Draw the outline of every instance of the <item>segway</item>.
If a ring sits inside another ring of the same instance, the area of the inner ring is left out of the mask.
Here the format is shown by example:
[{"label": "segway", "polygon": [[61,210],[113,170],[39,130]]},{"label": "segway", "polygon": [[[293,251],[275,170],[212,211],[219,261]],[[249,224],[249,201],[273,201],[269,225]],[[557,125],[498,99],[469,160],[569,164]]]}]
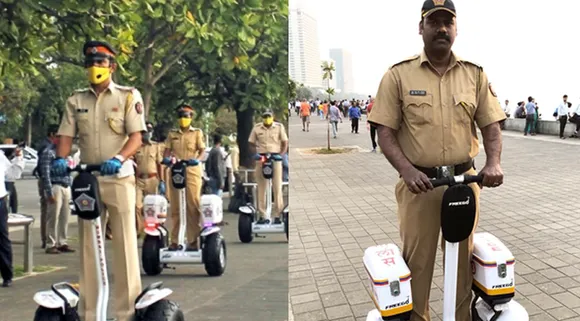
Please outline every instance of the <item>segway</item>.
[{"label": "segway", "polygon": [[[529,317],[525,309],[513,299],[515,291],[515,260],[512,254],[499,240],[489,233],[475,233],[474,238],[474,250],[472,260],[473,283],[472,287],[475,293],[471,308],[473,321],[529,321]],[[475,196],[468,184],[482,182],[483,176],[462,175],[432,180],[433,187],[450,186],[444,193],[441,210],[441,225],[443,237],[445,241],[445,259],[443,321],[455,321],[456,298],[458,263],[458,251],[460,242],[468,238],[474,228],[476,211]],[[370,282],[370,294],[376,308],[368,313],[366,320],[371,321],[393,320],[406,321],[410,319],[413,307],[411,288],[411,273],[403,258],[399,249],[395,244],[384,244],[366,248],[363,260]]]},{"label": "segway", "polygon": [[[143,245],[143,253],[147,252],[147,259],[152,261],[142,264],[147,275],[157,275],[161,273],[163,268],[173,264],[203,264],[208,275],[213,276],[220,276],[224,273],[226,266],[226,244],[219,225],[223,219],[222,199],[215,195],[202,195],[201,200],[201,218],[203,226],[200,235],[200,250],[188,250],[185,238],[187,220],[186,215],[186,179],[187,167],[200,165],[197,160],[176,160],[171,167],[172,183],[175,189],[179,190],[179,204],[172,204],[172,206],[179,206],[180,223],[176,250],[168,249],[163,243],[167,244],[166,237],[167,232],[164,227],[157,226],[158,235],[147,234],[146,241]],[[156,207],[158,210],[163,207]]]},{"label": "segway", "polygon": [[142,267],[147,275],[158,275],[166,265],[161,263],[159,254],[161,249],[166,247],[168,243],[168,237],[169,233],[164,224],[167,218],[167,210],[168,204],[167,199],[162,195],[157,194],[144,196],[143,204],[144,226],[145,236],[142,247]]},{"label": "segway", "polygon": [[[92,225],[92,241],[95,249],[96,277],[99,286],[97,290],[98,294],[96,316],[96,321],[106,321],[109,295],[109,284],[105,251],[104,236],[102,230],[101,217],[101,208],[98,179],[91,173],[100,170],[100,165],[80,165],[75,168],[68,170],[80,173],[73,179],[72,190],[72,196],[79,219],[90,221]],[[78,314],[79,291],[69,283],[63,282],[51,285],[51,290],[38,292],[34,296],[34,300],[39,306],[35,313],[34,321],[80,321]],[[166,299],[173,291],[167,288],[162,288],[162,282],[156,282],[145,288],[135,300],[135,321],[184,321],[184,315],[177,304]]]},{"label": "segway", "polygon": [[[284,233],[288,236],[287,230],[288,228],[288,215],[284,215],[284,210],[282,214],[282,219],[280,224],[275,224],[271,222],[271,216],[273,208],[272,177],[273,179],[273,161],[281,162],[283,160],[280,154],[263,153],[256,156],[256,160],[262,163],[262,175],[267,180],[266,195],[266,212],[265,210],[266,221],[262,222],[258,221],[258,211],[253,205],[249,204],[242,206],[238,209],[239,214],[238,221],[238,235],[241,242],[245,243],[249,243],[253,241],[254,235],[257,237],[265,237],[258,234],[269,234]],[[257,202],[264,196],[258,194]],[[285,209],[286,213],[289,211]]]}]

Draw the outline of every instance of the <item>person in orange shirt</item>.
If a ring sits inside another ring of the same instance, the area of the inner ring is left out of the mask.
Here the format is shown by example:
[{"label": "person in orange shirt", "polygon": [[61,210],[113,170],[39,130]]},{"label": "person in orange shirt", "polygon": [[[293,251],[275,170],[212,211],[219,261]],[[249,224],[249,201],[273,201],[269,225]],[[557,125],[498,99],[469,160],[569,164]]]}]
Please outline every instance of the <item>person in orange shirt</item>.
[{"label": "person in orange shirt", "polygon": [[309,103],[308,103],[306,99],[303,99],[300,106],[300,115],[302,120],[303,130],[309,132],[310,116],[310,111],[311,107]]}]

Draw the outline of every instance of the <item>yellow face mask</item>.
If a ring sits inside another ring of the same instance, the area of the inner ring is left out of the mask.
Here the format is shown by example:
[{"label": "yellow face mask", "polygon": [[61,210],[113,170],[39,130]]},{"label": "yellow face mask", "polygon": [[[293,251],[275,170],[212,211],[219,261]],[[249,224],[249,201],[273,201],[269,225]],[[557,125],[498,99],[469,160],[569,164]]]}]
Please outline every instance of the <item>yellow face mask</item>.
[{"label": "yellow face mask", "polygon": [[179,120],[179,124],[181,128],[184,128],[189,127],[192,121],[192,119],[190,118],[180,118]]},{"label": "yellow face mask", "polygon": [[110,71],[109,67],[102,67],[92,66],[88,68],[87,69],[89,82],[92,84],[97,85],[102,83],[107,80],[110,76]]},{"label": "yellow face mask", "polygon": [[264,125],[269,126],[273,124],[273,117],[265,117],[263,120]]}]

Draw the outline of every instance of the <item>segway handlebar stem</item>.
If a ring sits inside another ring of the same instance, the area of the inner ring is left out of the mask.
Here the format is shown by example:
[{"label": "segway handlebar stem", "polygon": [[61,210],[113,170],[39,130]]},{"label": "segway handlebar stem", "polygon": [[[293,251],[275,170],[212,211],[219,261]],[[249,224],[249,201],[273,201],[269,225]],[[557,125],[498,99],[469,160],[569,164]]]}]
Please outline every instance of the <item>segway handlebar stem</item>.
[{"label": "segway handlebar stem", "polygon": [[462,184],[481,183],[483,180],[483,175],[459,175],[457,176],[452,176],[439,179],[431,179],[431,183],[434,188],[447,185],[449,186],[458,184]]},{"label": "segway handlebar stem", "polygon": [[101,165],[93,164],[80,164],[73,168],[68,168],[68,172],[91,172],[100,171],[101,167]]}]

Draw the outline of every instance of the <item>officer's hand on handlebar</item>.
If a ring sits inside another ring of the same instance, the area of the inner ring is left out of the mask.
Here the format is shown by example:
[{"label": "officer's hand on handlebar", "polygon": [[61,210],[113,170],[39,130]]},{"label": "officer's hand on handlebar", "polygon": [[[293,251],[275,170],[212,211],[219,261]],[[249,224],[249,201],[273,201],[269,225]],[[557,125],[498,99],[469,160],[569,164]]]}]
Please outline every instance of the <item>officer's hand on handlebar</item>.
[{"label": "officer's hand on handlebar", "polygon": [[120,160],[116,158],[112,158],[102,163],[101,167],[100,172],[104,176],[117,174],[120,170],[122,166],[122,164]]},{"label": "officer's hand on handlebar", "polygon": [[170,157],[164,157],[161,163],[164,165],[168,166],[171,165],[172,161],[172,158]]},{"label": "officer's hand on handlebar", "polygon": [[479,186],[492,187],[498,187],[503,184],[503,172],[499,164],[495,165],[490,165],[486,164],[478,174],[484,176],[483,181]]},{"label": "officer's hand on handlebar", "polygon": [[54,175],[59,176],[65,176],[68,172],[67,168],[67,164],[66,160],[60,157],[55,159],[51,162],[51,171]]},{"label": "officer's hand on handlebar", "polygon": [[160,181],[159,184],[158,188],[159,192],[159,194],[163,195],[166,194],[166,185],[164,181]]},{"label": "officer's hand on handlebar", "polygon": [[283,159],[281,155],[279,154],[273,154],[272,157],[273,160],[278,161],[282,161]]},{"label": "officer's hand on handlebar", "polygon": [[431,182],[427,175],[420,171],[414,167],[410,167],[410,168],[400,173],[406,185],[411,192],[415,194],[419,194],[433,189]]},{"label": "officer's hand on handlebar", "polygon": [[187,165],[190,166],[195,166],[199,165],[199,160],[195,159],[190,159],[187,161]]}]

